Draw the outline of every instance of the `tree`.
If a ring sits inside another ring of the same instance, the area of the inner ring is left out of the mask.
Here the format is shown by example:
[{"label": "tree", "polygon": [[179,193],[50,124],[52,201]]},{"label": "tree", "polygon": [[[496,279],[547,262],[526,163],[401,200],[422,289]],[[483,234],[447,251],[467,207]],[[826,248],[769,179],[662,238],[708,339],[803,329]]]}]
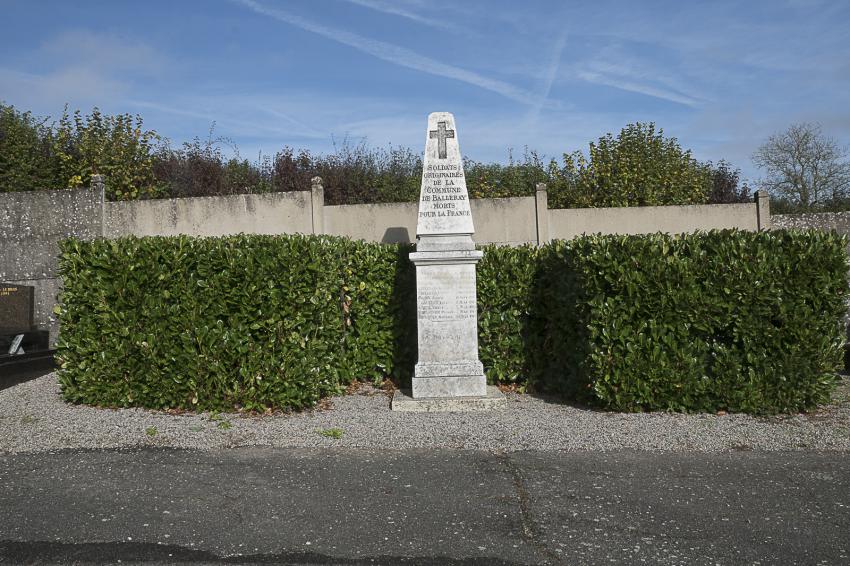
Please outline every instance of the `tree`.
[{"label": "tree", "polygon": [[705,165],[709,167],[712,181],[712,188],[708,200],[708,204],[718,204],[741,203],[751,202],[752,198],[749,187],[745,184],[739,188],[740,170],[736,168],[733,169],[732,165],[724,160],[720,160],[716,165],[711,162],[706,162]]},{"label": "tree", "polygon": [[835,140],[824,135],[818,123],[800,123],[791,125],[787,130],[773,135],[753,153],[752,159],[756,166],[765,170],[766,177],[759,182],[760,186],[777,196],[785,199],[805,210],[815,209],[841,202],[850,192],[850,163],[847,149],[840,146]]},{"label": "tree", "polygon": [[712,189],[712,179],[710,167],[695,160],[689,150],[683,150],[675,138],[665,138],[662,128],[657,130],[654,123],[637,123],[627,125],[616,138],[610,133],[589,145],[589,158],[578,151],[564,157],[564,166],[560,169],[555,162],[550,164],[550,176],[553,180],[553,190],[550,197],[554,207],[607,207],[698,204],[706,202]]},{"label": "tree", "polygon": [[504,198],[534,195],[536,184],[549,182],[546,164],[536,151],[530,150],[526,146],[522,159],[514,159],[513,152],[509,150],[509,163],[505,165],[494,163],[482,163],[468,158],[464,158],[464,170],[469,191],[470,198]]},{"label": "tree", "polygon": [[69,117],[66,107],[53,136],[53,153],[59,157],[61,178],[68,188],[89,186],[92,174],[102,174],[105,178],[106,196],[111,200],[131,200],[146,196],[156,196],[160,191],[153,173],[153,165],[155,145],[160,139],[156,132],[142,130],[142,117],[123,114],[114,116],[102,114],[96,106],[90,115],[83,117],[79,110]]},{"label": "tree", "polygon": [[52,131],[46,119],[37,119],[29,112],[20,112],[13,106],[6,106],[0,102],[0,192],[17,191],[28,191],[42,189],[59,188],[60,183],[57,158],[52,149]]}]

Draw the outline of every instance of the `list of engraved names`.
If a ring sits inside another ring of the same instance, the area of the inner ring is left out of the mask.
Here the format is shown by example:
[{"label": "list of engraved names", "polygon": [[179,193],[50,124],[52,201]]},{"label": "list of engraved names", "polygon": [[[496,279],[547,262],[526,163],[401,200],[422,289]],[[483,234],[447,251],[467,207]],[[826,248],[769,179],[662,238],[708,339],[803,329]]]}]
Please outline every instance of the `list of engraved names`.
[{"label": "list of engraved names", "polygon": [[476,318],[477,308],[474,288],[467,285],[456,286],[452,281],[447,284],[434,280],[426,279],[417,283],[419,318],[434,322],[442,322],[466,320]]}]

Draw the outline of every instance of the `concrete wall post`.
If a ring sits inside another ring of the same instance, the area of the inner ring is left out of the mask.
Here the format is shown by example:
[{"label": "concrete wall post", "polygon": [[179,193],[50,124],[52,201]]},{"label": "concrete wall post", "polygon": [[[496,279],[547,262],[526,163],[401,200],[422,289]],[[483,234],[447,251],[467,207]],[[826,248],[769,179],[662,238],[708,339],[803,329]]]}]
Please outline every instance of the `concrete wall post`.
[{"label": "concrete wall post", "polygon": [[772,229],[771,228],[770,200],[767,191],[761,190],[755,192],[755,200],[757,211],[757,223],[759,231]]},{"label": "concrete wall post", "polygon": [[99,174],[92,174],[90,182],[90,188],[95,191],[94,197],[98,204],[100,209],[100,225],[99,236],[103,237],[106,235],[105,214],[105,183],[103,175]]},{"label": "concrete wall post", "polygon": [[535,198],[536,224],[537,228],[537,245],[542,246],[550,241],[548,201],[548,195],[546,183],[539,183],[536,185]]},{"label": "concrete wall post", "polygon": [[312,233],[317,235],[324,234],[324,191],[321,177],[317,176],[311,179],[311,204],[312,226]]}]

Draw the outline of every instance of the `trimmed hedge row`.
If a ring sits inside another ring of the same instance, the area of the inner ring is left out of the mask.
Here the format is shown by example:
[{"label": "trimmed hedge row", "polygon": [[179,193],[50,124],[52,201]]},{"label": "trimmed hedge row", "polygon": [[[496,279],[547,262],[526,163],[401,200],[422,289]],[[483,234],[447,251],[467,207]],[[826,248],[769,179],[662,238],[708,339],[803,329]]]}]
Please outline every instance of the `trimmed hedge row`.
[{"label": "trimmed hedge row", "polygon": [[403,263],[400,248],[361,244],[340,238],[296,236],[238,236],[219,238],[161,237],[90,241],[68,240],[61,246],[60,267],[64,282],[60,315],[62,331],[59,343],[60,385],[69,401],[101,405],[210,410],[300,408],[313,405],[323,396],[337,392],[356,377],[377,377],[376,370],[393,373],[394,328],[383,324],[403,302],[395,299],[392,274]]},{"label": "trimmed hedge row", "polygon": [[[844,237],[812,231],[760,232],[721,231],[681,236],[591,236],[541,247],[487,247],[478,271],[480,357],[491,382],[515,382],[615,410],[741,411],[759,413],[804,410],[828,399],[843,354],[847,264]],[[69,401],[103,405],[207,409],[307,407],[356,379],[410,378],[416,355],[415,291],[413,270],[406,256],[413,247],[372,244],[331,237],[245,235],[222,238],[157,237],[64,242],[60,264],[64,280],[61,311],[60,382]]]},{"label": "trimmed hedge row", "polygon": [[847,263],[845,237],[818,232],[758,232],[721,231],[673,237],[659,234],[638,237],[596,236],[556,243],[542,252],[534,305],[547,309],[537,317],[543,326],[533,334],[542,341],[534,351],[551,353],[532,360],[532,375],[543,388],[586,399],[616,410],[732,411],[754,413],[770,413],[806,410],[828,400],[836,381],[836,371],[842,367],[845,336],[843,316],[847,308]]}]

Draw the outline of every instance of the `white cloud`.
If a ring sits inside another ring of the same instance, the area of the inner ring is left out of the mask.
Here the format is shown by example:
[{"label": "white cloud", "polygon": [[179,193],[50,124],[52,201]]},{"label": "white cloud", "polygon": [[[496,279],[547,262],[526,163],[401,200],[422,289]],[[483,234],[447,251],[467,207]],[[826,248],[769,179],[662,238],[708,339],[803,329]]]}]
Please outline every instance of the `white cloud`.
[{"label": "white cloud", "polygon": [[147,75],[157,75],[168,66],[167,59],[155,49],[141,41],[108,33],[104,34],[82,29],[65,32],[52,37],[42,45],[36,54],[39,58],[46,57],[56,64],[112,71],[130,71]]},{"label": "white cloud", "polygon": [[530,118],[534,123],[538,118],[542,108],[548,99],[553,85],[557,77],[561,62],[562,53],[565,47],[568,33],[566,27],[560,34],[556,40],[553,48],[551,61],[545,73],[543,88],[540,97],[539,103],[534,106],[530,115]]},{"label": "white cloud", "polygon": [[435,19],[424,16],[404,7],[400,2],[388,2],[380,0],[345,0],[353,4],[387,14],[402,17],[426,26],[453,32],[458,33],[466,31],[459,26],[445,19]]},{"label": "white cloud", "polygon": [[220,95],[215,97],[189,96],[176,97],[167,104],[137,99],[125,101],[128,105],[153,111],[167,115],[188,118],[188,123],[199,133],[197,127],[208,128],[215,122],[216,131],[227,137],[231,136],[261,138],[273,140],[300,139],[326,139],[329,131],[306,124],[292,116],[293,112],[285,112],[278,107],[285,105],[280,97],[270,99],[266,97]]},{"label": "white cloud", "polygon": [[68,67],[42,74],[27,73],[7,68],[0,68],[0,95],[6,102],[29,109],[44,109],[53,114],[67,102],[72,110],[78,108],[82,109],[92,106],[102,104],[102,101],[116,98],[128,90],[127,85],[96,70],[83,67]]},{"label": "white cloud", "polygon": [[642,83],[619,76],[587,70],[578,70],[577,77],[587,82],[608,86],[622,90],[642,94],[648,96],[673,102],[692,107],[697,107],[700,102],[690,97],[668,90]]},{"label": "white cloud", "polygon": [[635,55],[637,44],[629,43],[627,49],[618,41],[605,45],[593,56],[582,62],[575,64],[572,70],[574,76],[587,82],[611,87],[685,105],[691,107],[698,107],[708,99],[703,84],[698,88],[692,85],[694,81],[686,77],[688,73],[674,62],[664,63]]},{"label": "white cloud", "polygon": [[460,81],[497,93],[507,98],[529,105],[533,105],[539,103],[539,98],[532,93],[505,82],[489,78],[474,72],[450,65],[425,56],[403,47],[365,37],[347,31],[327,27],[277,9],[268,8],[252,0],[233,0],[258,13],[349,46],[380,59],[397,65],[421,71],[430,74]]},{"label": "white cloud", "polygon": [[[8,102],[37,112],[55,115],[67,103],[71,109],[89,110],[93,105],[105,109],[121,101],[139,79],[155,77],[169,68],[168,60],[154,48],[135,40],[79,29],[55,35],[31,51],[21,54],[13,60],[5,60],[7,67],[0,67],[0,97]],[[37,73],[17,69],[45,69]],[[120,113],[125,108],[117,108]]]}]

